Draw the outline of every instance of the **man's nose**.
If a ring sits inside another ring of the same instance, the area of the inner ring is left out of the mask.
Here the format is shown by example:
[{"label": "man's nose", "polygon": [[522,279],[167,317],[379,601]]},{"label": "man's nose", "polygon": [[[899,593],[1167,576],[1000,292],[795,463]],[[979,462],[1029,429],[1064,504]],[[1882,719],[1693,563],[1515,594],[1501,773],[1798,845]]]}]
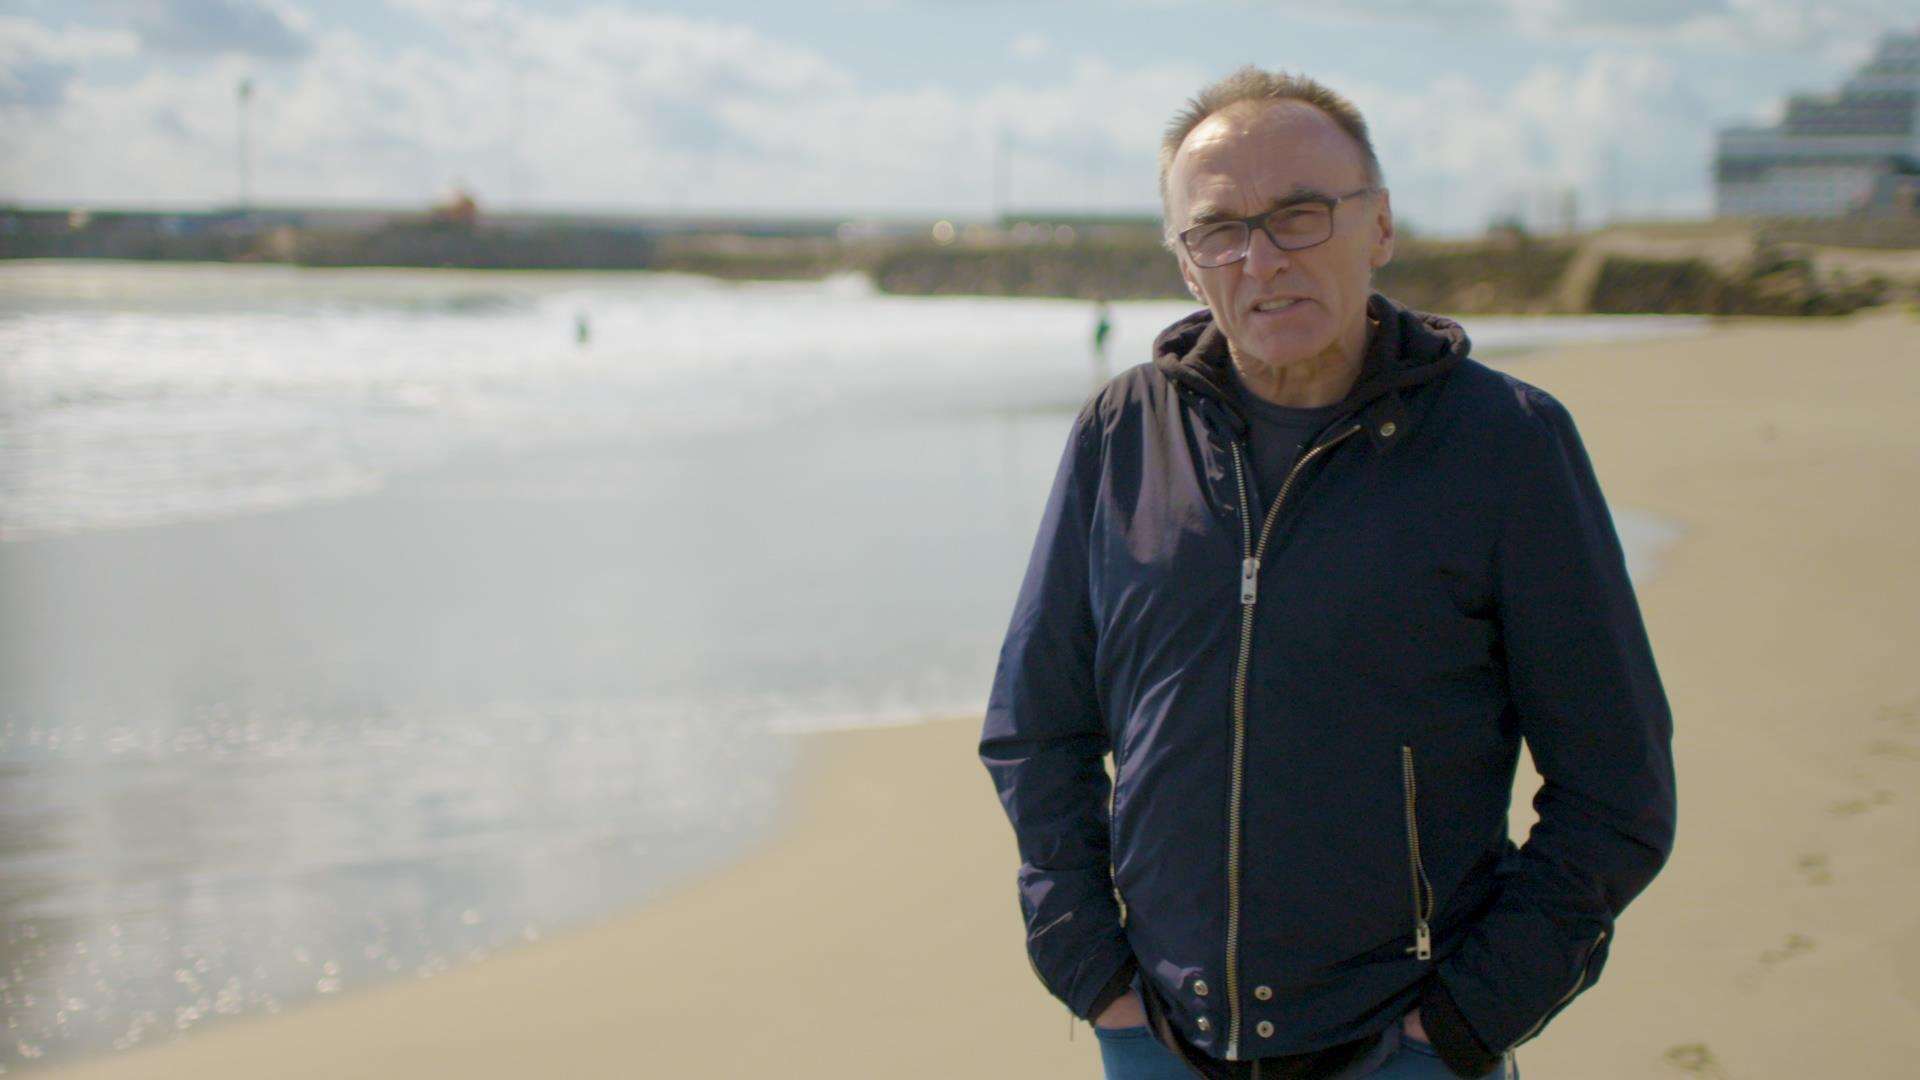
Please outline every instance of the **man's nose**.
[{"label": "man's nose", "polygon": [[1264,281],[1288,267],[1291,254],[1278,246],[1263,228],[1254,228],[1251,233],[1247,255],[1243,263],[1243,270],[1249,275]]}]

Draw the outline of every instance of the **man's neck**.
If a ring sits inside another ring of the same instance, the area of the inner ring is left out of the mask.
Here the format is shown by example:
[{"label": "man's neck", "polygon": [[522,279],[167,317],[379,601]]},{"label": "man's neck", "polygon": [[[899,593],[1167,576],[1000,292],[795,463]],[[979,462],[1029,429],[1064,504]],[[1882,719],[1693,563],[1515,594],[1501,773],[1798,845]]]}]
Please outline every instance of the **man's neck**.
[{"label": "man's neck", "polygon": [[1379,323],[1370,317],[1360,324],[1357,333],[1343,334],[1318,355],[1290,365],[1275,366],[1245,359],[1229,344],[1230,360],[1244,385],[1258,397],[1273,404],[1297,408],[1314,408],[1333,404],[1343,399],[1358,379],[1371,335]]}]

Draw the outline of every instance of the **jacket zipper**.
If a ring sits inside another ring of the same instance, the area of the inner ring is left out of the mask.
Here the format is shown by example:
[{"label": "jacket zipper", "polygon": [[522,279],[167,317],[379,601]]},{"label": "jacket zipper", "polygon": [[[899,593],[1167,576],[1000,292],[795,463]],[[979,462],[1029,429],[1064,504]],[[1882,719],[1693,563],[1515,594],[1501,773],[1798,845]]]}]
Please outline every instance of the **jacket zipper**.
[{"label": "jacket zipper", "polygon": [[1559,1011],[1583,987],[1592,955],[1607,935],[1608,931],[1603,928],[1583,953],[1577,978],[1573,986],[1552,1005],[1530,1028],[1507,1047],[1507,1053],[1537,1034],[1547,1021]]},{"label": "jacket zipper", "polygon": [[1242,1013],[1238,969],[1240,901],[1241,806],[1244,781],[1247,682],[1250,665],[1258,571],[1280,509],[1299,472],[1310,460],[1362,429],[1362,425],[1354,424],[1332,439],[1311,448],[1297,460],[1287,474],[1262,523],[1257,545],[1253,541],[1240,441],[1231,440],[1233,469],[1239,498],[1243,556],[1240,579],[1241,627],[1232,698],[1233,737],[1228,810],[1226,983],[1229,1015],[1225,1059],[1237,1061]]},{"label": "jacket zipper", "polygon": [[1416,786],[1413,753],[1411,746],[1402,745],[1401,759],[1404,799],[1404,809],[1414,914],[1415,945],[1407,951],[1414,952],[1417,960],[1430,960],[1432,955],[1430,921],[1433,915],[1434,895],[1420,853],[1416,811]]}]

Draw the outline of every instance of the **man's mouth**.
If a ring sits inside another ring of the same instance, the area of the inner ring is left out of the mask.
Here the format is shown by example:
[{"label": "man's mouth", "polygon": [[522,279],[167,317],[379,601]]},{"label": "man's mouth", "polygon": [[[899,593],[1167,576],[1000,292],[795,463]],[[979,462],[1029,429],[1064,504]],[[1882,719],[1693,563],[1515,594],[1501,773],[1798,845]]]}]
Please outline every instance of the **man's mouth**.
[{"label": "man's mouth", "polygon": [[1264,313],[1283,311],[1302,301],[1298,298],[1284,298],[1263,301],[1254,305],[1253,310],[1257,312]]}]

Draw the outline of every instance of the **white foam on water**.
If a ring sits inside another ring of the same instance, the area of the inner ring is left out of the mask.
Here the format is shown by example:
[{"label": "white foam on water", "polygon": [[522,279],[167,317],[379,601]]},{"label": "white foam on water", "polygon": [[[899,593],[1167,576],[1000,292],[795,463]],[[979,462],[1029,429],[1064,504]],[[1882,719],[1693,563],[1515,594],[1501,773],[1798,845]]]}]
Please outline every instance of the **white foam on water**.
[{"label": "white foam on water", "polygon": [[[694,441],[764,427],[817,411],[855,407],[900,411],[1074,406],[1092,385],[1090,305],[1064,300],[883,297],[857,274],[817,282],[725,283],[661,274],[539,274],[31,262],[0,265],[0,356],[5,356],[0,432],[0,540],[250,513],[362,493],[462,452],[635,435]],[[1698,332],[1703,320],[1647,317],[1469,319],[1477,346],[1494,350]],[[1176,301],[1114,304],[1116,367],[1144,360],[1153,334],[1194,306]],[[592,335],[585,347],[574,344],[575,318],[585,316]]]}]

